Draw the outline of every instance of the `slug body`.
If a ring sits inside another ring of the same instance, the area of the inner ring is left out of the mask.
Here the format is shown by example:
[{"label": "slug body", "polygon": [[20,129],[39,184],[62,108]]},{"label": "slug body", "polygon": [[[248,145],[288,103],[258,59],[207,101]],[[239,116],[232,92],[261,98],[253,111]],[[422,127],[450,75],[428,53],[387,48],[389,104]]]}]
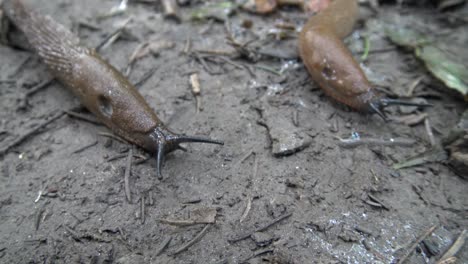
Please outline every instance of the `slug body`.
[{"label": "slug body", "polygon": [[342,41],[344,37],[351,33],[358,17],[358,5],[357,0],[335,0],[324,10],[317,15],[311,17],[301,31],[299,41],[299,49],[300,55],[313,80],[318,83],[325,93],[329,96],[342,103],[347,105],[356,110],[364,112],[377,113],[386,120],[383,108],[389,105],[405,105],[426,106],[426,105],[411,103],[382,97],[373,87],[358,64]]},{"label": "slug body", "polygon": [[28,9],[18,0],[7,0],[2,7],[11,21],[23,32],[33,48],[48,67],[53,76],[72,91],[86,108],[96,115],[98,119],[118,135],[135,144],[151,152],[157,153],[157,168],[160,176],[163,157],[164,153],[180,148],[179,143],[188,142],[199,142],[221,144],[223,142],[200,137],[193,137],[175,134],[166,128],[134,86],[118,71],[111,65],[104,60],[93,50],[80,45],[79,39],[64,27],[47,16],[42,16]]}]

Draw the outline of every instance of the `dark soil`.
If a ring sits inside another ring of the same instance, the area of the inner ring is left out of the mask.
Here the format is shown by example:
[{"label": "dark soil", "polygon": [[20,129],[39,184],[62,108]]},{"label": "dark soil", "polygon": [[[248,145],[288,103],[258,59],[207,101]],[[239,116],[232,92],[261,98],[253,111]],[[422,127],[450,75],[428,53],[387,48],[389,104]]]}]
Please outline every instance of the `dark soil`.
[{"label": "dark soil", "polygon": [[[125,14],[96,21],[95,17],[110,10],[118,1],[43,1],[26,1],[42,14],[48,14],[70,28],[73,21],[88,21],[99,28],[80,27],[76,32],[87,46],[94,47],[131,15],[134,19],[126,26],[128,34],[99,53],[117,68],[124,70],[132,53],[140,43],[150,39],[173,44],[161,49],[158,56],[147,56],[135,63],[129,78],[135,84],[151,69],[156,72],[138,89],[161,119],[175,131],[226,140],[224,146],[191,144],[187,151],[167,154],[162,181],[156,177],[155,160],[142,150],[135,148],[135,154],[150,158],[146,162],[132,165],[130,181],[131,201],[126,200],[124,181],[127,153],[131,146],[98,134],[108,131],[106,127],[64,115],[29,137],[0,158],[0,263],[220,263],[261,263],[266,260],[275,263],[391,263],[402,257],[419,237],[434,225],[438,227],[411,254],[408,263],[435,263],[468,225],[468,181],[458,176],[441,161],[399,170],[392,169],[393,165],[431,149],[424,122],[411,126],[395,122],[385,122],[377,116],[354,112],[329,98],[310,79],[300,60],[261,59],[255,63],[242,58],[232,60],[237,66],[227,63],[215,55],[205,59],[206,67],[192,53],[197,50],[234,50],[227,44],[224,24],[217,21],[190,22],[190,14],[202,4],[181,8],[182,22],[165,19],[159,6],[131,1]],[[383,6],[379,15],[362,6],[362,18],[355,33],[346,40],[358,59],[363,51],[362,36],[369,35],[372,42],[371,52],[364,66],[371,80],[395,94],[402,95],[416,78],[425,77],[414,93],[435,106],[421,111],[428,114],[438,146],[466,108],[466,104],[427,73],[423,65],[410,52],[397,48],[372,28],[372,23],[390,14],[406,14],[450,42],[451,52],[466,58],[467,25],[454,26],[442,18],[466,12],[467,7],[443,14],[430,7],[407,7]],[[0,147],[5,146],[54,114],[81,106],[71,93],[55,82],[28,97],[27,104],[22,99],[30,88],[50,77],[45,67],[33,53],[0,45]],[[302,24],[306,17],[298,9],[283,9],[267,18],[239,11],[230,18],[233,34],[242,42],[252,37],[239,25],[249,19],[253,24],[251,31],[263,36],[281,18]],[[349,138],[354,131],[364,138],[409,138],[417,141],[412,147],[368,145],[351,148],[340,147],[338,138]],[[161,219],[192,221],[197,213],[214,212],[207,207],[217,210],[216,222],[205,229],[205,224],[174,226]],[[265,46],[270,50],[295,56],[297,38],[284,41],[270,40]],[[201,88],[202,111],[197,112],[189,81],[191,72],[199,72]],[[392,116],[404,116],[416,109],[395,107],[389,111]],[[179,254],[173,254],[203,230],[201,238]],[[468,260],[467,245],[457,254],[461,262]],[[265,69],[287,68],[279,76]],[[190,54],[183,53],[188,39],[192,40]],[[236,243],[230,240],[252,233]],[[121,154],[122,158],[111,161],[107,159]],[[166,250],[159,251],[170,237]],[[275,224],[275,218],[288,215]]]}]

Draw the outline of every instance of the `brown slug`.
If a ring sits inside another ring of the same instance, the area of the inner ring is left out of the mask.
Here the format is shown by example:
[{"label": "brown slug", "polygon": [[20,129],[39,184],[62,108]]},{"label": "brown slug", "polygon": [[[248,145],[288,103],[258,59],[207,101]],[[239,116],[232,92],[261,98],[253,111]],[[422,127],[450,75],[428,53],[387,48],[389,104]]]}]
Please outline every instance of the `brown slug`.
[{"label": "brown slug", "polygon": [[342,103],[347,105],[356,110],[364,112],[376,113],[385,120],[387,120],[384,110],[385,106],[394,105],[429,106],[428,104],[420,104],[387,98],[378,93],[369,81],[349,50],[345,46],[341,39],[351,33],[358,17],[358,5],[357,0],[335,0],[323,11],[309,19],[301,31],[299,41],[299,47],[300,57],[308,70],[312,78],[323,90],[327,95]]},{"label": "brown slug", "polygon": [[80,45],[79,39],[63,26],[59,24],[49,17],[40,15],[30,10],[22,4],[20,0],[6,0],[2,6],[5,13],[8,17],[25,35],[31,45],[56,79],[71,90],[80,100],[83,105],[116,134],[133,143],[157,155],[157,176],[162,177],[161,170],[164,154],[176,149],[184,149],[178,145],[185,142],[198,142],[224,145],[222,141],[201,137],[189,136],[176,134],[168,129],[158,118],[154,112],[133,85],[117,70],[103,59],[93,50]]}]

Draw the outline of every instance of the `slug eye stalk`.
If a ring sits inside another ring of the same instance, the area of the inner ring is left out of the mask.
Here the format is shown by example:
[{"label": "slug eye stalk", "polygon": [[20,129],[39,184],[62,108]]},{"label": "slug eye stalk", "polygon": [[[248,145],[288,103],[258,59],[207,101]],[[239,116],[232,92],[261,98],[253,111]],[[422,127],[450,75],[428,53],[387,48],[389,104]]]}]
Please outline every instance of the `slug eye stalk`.
[{"label": "slug eye stalk", "polygon": [[216,140],[204,137],[183,135],[178,135],[171,132],[163,128],[155,128],[154,135],[157,143],[156,162],[156,168],[159,180],[163,178],[162,172],[162,168],[164,161],[164,157],[165,153],[169,152],[176,149],[180,149],[185,151],[186,149],[178,144],[185,143],[206,143],[211,144],[224,145],[223,141]]},{"label": "slug eye stalk", "polygon": [[387,122],[388,118],[384,111],[385,108],[389,106],[398,105],[407,106],[424,107],[428,107],[433,106],[432,104],[422,103],[416,103],[402,100],[386,98],[380,98],[378,99],[373,101],[369,103],[370,112],[378,114],[383,120]]}]

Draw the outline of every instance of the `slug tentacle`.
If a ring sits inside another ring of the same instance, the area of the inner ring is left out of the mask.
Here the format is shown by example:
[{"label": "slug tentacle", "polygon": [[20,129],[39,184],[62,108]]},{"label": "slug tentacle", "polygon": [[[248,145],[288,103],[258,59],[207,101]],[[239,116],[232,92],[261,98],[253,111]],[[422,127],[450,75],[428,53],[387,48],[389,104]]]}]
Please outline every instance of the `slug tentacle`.
[{"label": "slug tentacle", "polygon": [[416,103],[402,100],[386,98],[380,98],[372,100],[369,104],[369,112],[378,114],[384,121],[388,121],[388,119],[384,111],[385,108],[389,106],[396,105],[408,106],[423,107],[428,107],[432,106],[432,104],[424,103]]},{"label": "slug tentacle", "polygon": [[164,161],[164,154],[170,152],[177,149],[185,151],[187,150],[183,147],[179,145],[182,143],[206,143],[213,144],[224,145],[223,141],[216,140],[205,137],[196,136],[180,135],[173,133],[164,127],[160,126],[153,130],[152,136],[157,146],[156,157],[157,161],[156,166],[159,180],[163,178],[162,173],[162,168]]}]

